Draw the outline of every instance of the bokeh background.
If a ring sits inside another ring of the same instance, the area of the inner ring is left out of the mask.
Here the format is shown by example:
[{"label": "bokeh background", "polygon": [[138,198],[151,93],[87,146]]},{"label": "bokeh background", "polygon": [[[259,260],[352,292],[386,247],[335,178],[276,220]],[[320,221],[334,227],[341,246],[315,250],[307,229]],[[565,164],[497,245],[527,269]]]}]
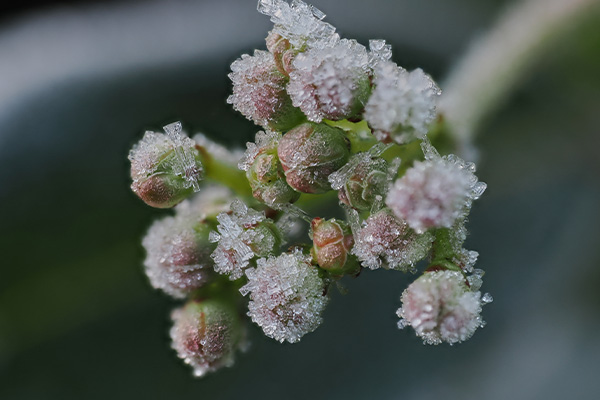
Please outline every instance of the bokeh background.
[{"label": "bokeh background", "polygon": [[[490,186],[472,212],[467,246],[480,252],[479,266],[487,271],[483,289],[492,293],[495,301],[483,310],[488,325],[467,342],[456,346],[423,346],[410,330],[398,331],[395,314],[401,292],[414,277],[383,271],[368,272],[346,283],[351,292],[345,296],[335,293],[320,328],[295,345],[281,345],[263,336],[257,327],[250,326],[251,350],[239,356],[235,366],[197,380],[169,348],[169,312],[177,303],[151,289],[142,271],[143,250],[139,241],[153,219],[166,213],[146,208],[129,190],[127,152],[145,131],[181,119],[189,132],[201,131],[224,144],[241,147],[258,129],[224,103],[231,86],[226,76],[230,63],[242,53],[261,47],[271,22],[256,12],[256,0],[152,1],[113,1],[107,2],[17,3],[0,16],[0,399],[440,399],[595,399],[600,397],[600,178],[600,15],[591,15],[555,41],[505,101],[483,124],[476,142],[480,152],[479,177]],[[410,69],[420,66],[441,81],[474,38],[489,29],[511,0],[394,0],[348,1],[314,0],[343,35],[367,44],[368,38],[385,38],[394,46],[394,60]]]}]

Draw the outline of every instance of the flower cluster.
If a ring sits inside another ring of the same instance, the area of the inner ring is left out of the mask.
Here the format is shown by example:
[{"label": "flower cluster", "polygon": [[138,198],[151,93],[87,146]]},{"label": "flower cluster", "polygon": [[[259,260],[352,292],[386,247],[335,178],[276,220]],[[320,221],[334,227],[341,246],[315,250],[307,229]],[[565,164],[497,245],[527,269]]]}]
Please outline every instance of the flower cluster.
[{"label": "flower cluster", "polygon": [[[325,14],[301,1],[259,0],[258,11],[270,16],[275,26],[266,39],[267,50],[258,50],[233,62],[230,75],[234,91],[227,101],[238,111],[262,128],[243,154],[230,152],[201,135],[188,139],[177,123],[165,127],[166,134],[148,132],[131,152],[133,191],[149,205],[164,208],[178,204],[174,215],[153,223],[143,243],[147,251],[146,272],[153,286],[174,297],[188,299],[188,303],[173,313],[174,326],[171,332],[174,350],[198,375],[232,364],[234,352],[242,344],[244,312],[269,338],[294,343],[321,325],[330,285],[344,277],[358,277],[362,269],[382,269],[416,273],[419,262],[425,263],[423,273],[402,293],[399,327],[411,326],[426,344],[457,343],[468,339],[483,323],[481,309],[492,297],[480,293],[483,271],[474,268],[478,253],[464,249],[466,219],[473,203],[487,187],[475,176],[475,166],[454,155],[439,155],[428,135],[432,124],[440,124],[435,105],[442,91],[423,70],[408,71],[393,62],[391,47],[382,40],[371,40],[368,49],[354,40],[341,38],[333,26],[323,21]],[[340,205],[347,220],[308,214],[329,206]],[[200,178],[227,186],[236,194],[217,186],[200,186]],[[183,200],[199,189],[195,199]],[[283,245],[288,241],[294,245],[287,250]],[[292,228],[308,221],[300,230]]]}]

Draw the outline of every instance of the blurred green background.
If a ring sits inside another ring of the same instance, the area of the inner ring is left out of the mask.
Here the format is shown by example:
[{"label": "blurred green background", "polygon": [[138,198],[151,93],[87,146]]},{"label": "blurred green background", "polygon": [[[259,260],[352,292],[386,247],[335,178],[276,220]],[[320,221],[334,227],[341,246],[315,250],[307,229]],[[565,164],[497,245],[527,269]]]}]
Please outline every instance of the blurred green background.
[{"label": "blurred green background", "polygon": [[[467,342],[456,346],[423,346],[411,331],[396,329],[399,295],[414,277],[386,271],[366,271],[357,279],[347,281],[349,295],[334,294],[322,326],[295,345],[282,345],[263,336],[258,327],[250,326],[251,351],[239,355],[235,366],[197,380],[169,348],[169,311],[177,304],[151,288],[142,272],[141,238],[152,220],[166,212],[149,209],[129,191],[127,152],[147,128],[157,130],[165,124],[180,119],[189,133],[200,131],[227,145],[242,147],[258,129],[224,103],[229,92],[228,67],[241,54],[261,47],[271,23],[255,11],[255,0],[131,2],[68,6],[4,19],[0,29],[0,388],[0,399],[123,399],[127,398],[280,399],[592,399],[600,397],[600,313],[600,156],[600,15],[591,15],[556,41],[500,108],[487,119],[478,137],[480,179],[488,183],[488,189],[470,216],[468,248],[480,251],[479,267],[486,271],[483,290],[491,292],[496,300],[483,311],[488,325]],[[369,38],[386,38],[394,47],[394,60],[410,69],[418,66],[441,80],[475,37],[488,29],[509,1],[441,0],[422,2],[416,0],[330,1],[315,1],[342,35],[367,43]]]}]

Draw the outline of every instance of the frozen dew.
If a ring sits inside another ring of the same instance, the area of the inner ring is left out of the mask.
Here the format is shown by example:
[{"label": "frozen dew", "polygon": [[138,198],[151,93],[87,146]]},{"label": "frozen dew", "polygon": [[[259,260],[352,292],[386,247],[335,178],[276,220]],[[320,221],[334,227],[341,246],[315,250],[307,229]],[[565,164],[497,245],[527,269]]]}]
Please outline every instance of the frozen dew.
[{"label": "frozen dew", "polygon": [[322,48],[313,48],[297,55],[293,62],[293,69],[290,73],[290,80],[287,90],[295,106],[301,109],[310,121],[319,122],[323,119],[337,120],[357,116],[363,107],[369,95],[369,85],[368,69],[369,58],[366,48],[353,40],[342,39],[330,47]]},{"label": "frozen dew", "polygon": [[493,302],[493,298],[490,293],[485,293],[482,297],[481,299],[483,304],[488,304],[492,302]]},{"label": "frozen dew", "polygon": [[274,31],[288,40],[296,48],[301,48],[305,46],[312,47],[327,47],[339,40],[339,36],[332,25],[323,21],[325,14],[313,6],[297,0],[293,0],[291,3],[281,0],[258,0],[258,11],[263,14],[269,16],[274,25]]},{"label": "frozen dew", "polygon": [[383,62],[390,61],[392,56],[392,50],[391,45],[387,44],[385,40],[369,40],[369,67],[374,70],[378,63]]},{"label": "frozen dew", "polygon": [[357,227],[350,212],[351,225],[353,230],[355,242],[352,252],[361,261],[362,265],[371,269],[385,268],[406,271],[412,270],[417,262],[426,257],[431,247],[434,238],[430,233],[418,234],[411,229],[405,222],[397,218],[387,209],[382,209],[368,218],[361,227]]},{"label": "frozen dew", "polygon": [[211,256],[215,263],[214,270],[221,274],[228,274],[231,281],[243,277],[243,272],[249,265],[249,261],[257,255],[269,255],[280,245],[280,239],[278,233],[274,231],[275,227],[265,216],[264,212],[260,212],[248,207],[241,201],[237,199],[232,202],[230,212],[223,212],[217,216],[218,224],[217,228],[218,232],[211,232],[210,241],[219,243]]},{"label": "frozen dew", "polygon": [[427,161],[421,162],[415,162],[413,167],[406,171],[405,175],[396,181],[387,196],[386,203],[398,217],[406,220],[409,225],[418,232],[422,232],[430,228],[450,228],[467,215],[474,200],[482,194],[486,187],[485,183],[479,182],[475,174],[475,167],[473,163],[468,163],[453,155],[441,157],[437,156],[429,149],[429,144],[424,146]]},{"label": "frozen dew", "polygon": [[325,283],[320,277],[316,267],[311,265],[311,257],[302,254],[298,249],[290,253],[285,253],[277,257],[262,258],[257,261],[257,268],[251,268],[245,271],[249,282],[239,290],[244,295],[249,294],[250,298],[248,314],[254,322],[262,328],[266,336],[281,342],[286,341],[292,343],[298,342],[302,336],[315,330],[322,322],[322,313],[328,301],[328,297],[324,295]]},{"label": "frozen dew", "polygon": [[255,137],[255,142],[247,142],[247,148],[243,156],[240,160],[238,164],[239,169],[246,171],[250,169],[257,156],[262,152],[268,149],[275,149],[276,152],[278,143],[282,136],[280,133],[274,132],[268,130],[266,131],[258,131]]},{"label": "frozen dew", "polygon": [[392,62],[379,60],[374,70],[374,83],[375,87],[365,107],[364,116],[378,139],[385,142],[392,141],[401,144],[424,138],[428,131],[429,125],[436,117],[436,104],[441,91],[432,79],[420,69],[409,72]]},{"label": "frozen dew", "polygon": [[176,214],[154,222],[148,231],[142,242],[147,254],[144,264],[146,274],[154,288],[159,289],[176,298],[182,298],[192,291],[201,287],[211,279],[213,272],[213,263],[210,256],[214,246],[209,243],[208,238],[211,227],[205,221],[206,217],[222,211],[231,200],[231,193],[227,190],[214,187],[209,187],[191,200],[187,200],[176,207]]},{"label": "frozen dew", "polygon": [[478,327],[482,327],[484,323],[480,315],[483,306],[486,302],[478,291],[470,290],[465,283],[464,277],[460,272],[447,270],[426,273],[413,282],[402,294],[402,306],[396,313],[401,319],[398,327],[412,326],[418,336],[427,344],[438,344],[445,342],[452,344],[461,342],[470,338]]},{"label": "frozen dew", "polygon": [[174,310],[171,315],[173,326],[170,331],[170,335],[172,342],[172,347],[177,353],[178,357],[193,368],[193,372],[196,377],[204,376],[208,372],[213,372],[223,367],[229,367],[233,365],[235,352],[242,344],[243,328],[235,311],[229,305],[213,300],[208,300],[201,302],[191,301],[183,307]]},{"label": "frozen dew", "polygon": [[182,133],[182,126],[180,122],[176,122],[163,127],[172,144],[173,149],[176,155],[172,165],[173,171],[176,175],[184,179],[186,183],[186,187],[192,187],[197,193],[200,189],[199,183],[202,178],[203,170],[202,166],[196,159],[197,150],[195,150],[195,142]]}]

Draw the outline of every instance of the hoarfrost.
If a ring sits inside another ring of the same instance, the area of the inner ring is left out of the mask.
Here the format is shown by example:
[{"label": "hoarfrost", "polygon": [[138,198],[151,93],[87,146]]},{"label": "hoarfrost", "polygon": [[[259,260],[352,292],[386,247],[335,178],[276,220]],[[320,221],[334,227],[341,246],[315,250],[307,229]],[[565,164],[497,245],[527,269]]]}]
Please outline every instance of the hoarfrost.
[{"label": "hoarfrost", "polygon": [[381,62],[390,61],[392,56],[392,50],[391,45],[387,44],[385,40],[369,40],[369,65],[371,69],[375,69],[376,66]]},{"label": "hoarfrost", "polygon": [[202,165],[196,161],[196,157],[195,142],[182,133],[182,126],[180,122],[176,122],[163,127],[172,144],[173,149],[177,155],[173,162],[172,168],[174,173],[184,179],[186,187],[192,187],[196,193],[200,190],[199,182],[201,181],[203,172]]}]

